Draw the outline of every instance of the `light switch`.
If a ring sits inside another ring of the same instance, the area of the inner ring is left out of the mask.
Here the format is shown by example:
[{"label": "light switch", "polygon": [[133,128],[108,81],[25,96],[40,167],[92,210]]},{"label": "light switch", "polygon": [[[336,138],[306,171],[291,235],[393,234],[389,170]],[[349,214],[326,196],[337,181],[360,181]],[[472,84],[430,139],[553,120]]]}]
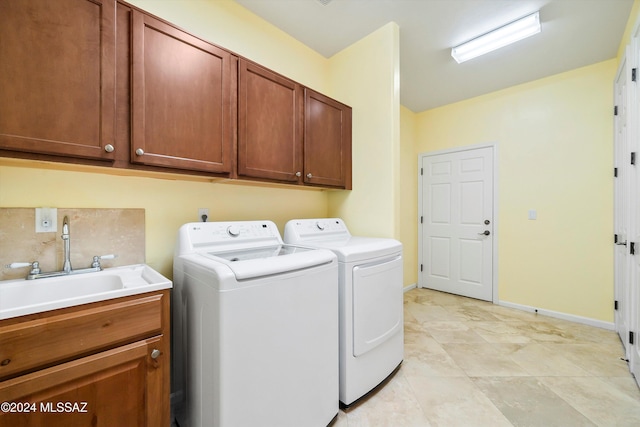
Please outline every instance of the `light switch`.
[{"label": "light switch", "polygon": [[531,220],[536,220],[537,218],[537,211],[535,210],[529,210],[528,213],[528,219]]}]

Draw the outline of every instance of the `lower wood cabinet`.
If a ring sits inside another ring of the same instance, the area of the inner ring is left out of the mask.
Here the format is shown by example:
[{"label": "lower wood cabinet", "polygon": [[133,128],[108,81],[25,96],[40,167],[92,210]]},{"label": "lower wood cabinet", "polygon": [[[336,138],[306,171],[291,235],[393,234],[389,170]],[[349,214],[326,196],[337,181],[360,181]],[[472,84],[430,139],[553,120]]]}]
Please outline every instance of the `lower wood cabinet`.
[{"label": "lower wood cabinet", "polygon": [[[81,426],[158,427],[170,425],[169,344],[169,291],[162,291],[44,313],[0,322],[0,378],[5,378],[0,385],[0,425],[16,427],[66,427]],[[59,342],[51,345],[51,354],[42,346],[25,347],[19,343],[30,342],[32,336],[38,336],[44,341]],[[77,331],[83,322],[87,336]],[[135,315],[140,309],[143,314]],[[135,318],[135,324],[128,323]],[[71,356],[80,352],[81,356]]]}]

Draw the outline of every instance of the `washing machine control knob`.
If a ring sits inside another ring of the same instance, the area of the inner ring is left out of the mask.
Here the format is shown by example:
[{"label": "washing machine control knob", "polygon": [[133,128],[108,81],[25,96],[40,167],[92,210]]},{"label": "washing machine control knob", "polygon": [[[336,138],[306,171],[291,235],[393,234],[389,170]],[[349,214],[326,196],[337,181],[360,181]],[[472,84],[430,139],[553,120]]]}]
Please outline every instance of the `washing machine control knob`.
[{"label": "washing machine control knob", "polygon": [[234,237],[238,237],[240,233],[240,231],[239,227],[235,225],[232,225],[227,228],[227,232],[230,236]]},{"label": "washing machine control knob", "polygon": [[319,221],[316,222],[316,227],[320,230],[324,230],[325,228],[325,226],[323,222]]}]

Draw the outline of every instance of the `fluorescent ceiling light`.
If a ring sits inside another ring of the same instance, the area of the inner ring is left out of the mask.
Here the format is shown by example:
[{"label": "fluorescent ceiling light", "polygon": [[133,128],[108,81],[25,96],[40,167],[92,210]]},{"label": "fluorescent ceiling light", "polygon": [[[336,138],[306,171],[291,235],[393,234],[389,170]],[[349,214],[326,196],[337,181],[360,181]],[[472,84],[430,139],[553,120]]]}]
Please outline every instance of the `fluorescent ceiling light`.
[{"label": "fluorescent ceiling light", "polygon": [[469,60],[536,34],[541,31],[541,27],[539,17],[539,11],[485,34],[453,48],[451,52],[452,57],[459,63]]}]

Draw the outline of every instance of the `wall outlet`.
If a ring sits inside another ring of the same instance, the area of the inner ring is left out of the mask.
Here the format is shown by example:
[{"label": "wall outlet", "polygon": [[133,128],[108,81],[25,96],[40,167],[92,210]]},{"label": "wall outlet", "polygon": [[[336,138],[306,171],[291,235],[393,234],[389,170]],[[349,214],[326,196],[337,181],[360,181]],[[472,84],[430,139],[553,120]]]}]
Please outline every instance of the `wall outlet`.
[{"label": "wall outlet", "polygon": [[52,232],[57,232],[57,208],[35,208],[35,233]]},{"label": "wall outlet", "polygon": [[207,208],[198,208],[198,221],[201,222],[207,222],[209,215],[209,209]]}]

